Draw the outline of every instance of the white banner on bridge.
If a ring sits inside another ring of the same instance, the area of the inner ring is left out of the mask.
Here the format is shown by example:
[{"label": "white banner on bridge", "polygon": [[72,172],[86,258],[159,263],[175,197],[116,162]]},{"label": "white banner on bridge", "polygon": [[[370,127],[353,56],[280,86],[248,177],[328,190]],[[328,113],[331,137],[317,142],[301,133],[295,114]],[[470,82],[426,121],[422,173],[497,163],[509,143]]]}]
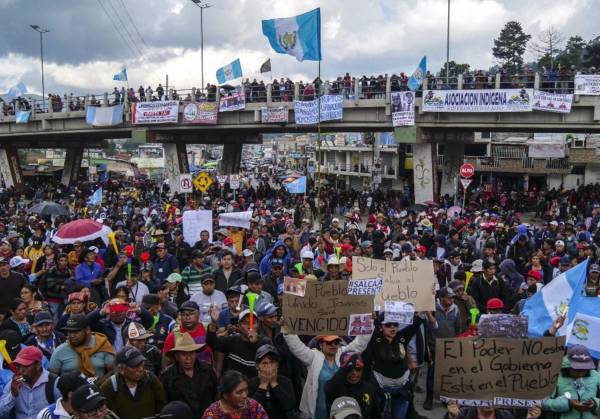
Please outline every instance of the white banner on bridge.
[{"label": "white banner on bridge", "polygon": [[574,81],[575,85],[574,93],[578,95],[600,95],[600,74],[586,75],[581,74],[577,74]]},{"label": "white banner on bridge", "polygon": [[423,112],[459,112],[466,113],[475,112],[479,113],[492,112],[528,112],[532,111],[532,107],[533,89],[489,89],[487,90],[428,90],[423,93]]},{"label": "white banner on bridge", "polygon": [[391,92],[391,108],[393,127],[405,126],[415,126],[415,94],[411,91]]},{"label": "white banner on bridge", "polygon": [[573,100],[573,94],[561,94],[545,92],[544,91],[534,90],[533,97],[533,109],[547,112],[566,113],[570,113]]},{"label": "white banner on bridge", "polygon": [[[319,119],[319,110],[318,99],[308,101],[295,101],[294,113],[295,115],[295,123],[298,125],[317,124]],[[343,95],[325,95],[320,98],[321,118],[321,122],[332,120],[339,120],[343,118]]]},{"label": "white banner on bridge", "polygon": [[132,105],[132,124],[151,124],[174,123],[178,123],[178,117],[179,101],[155,101],[153,102],[134,102]]},{"label": "white banner on bridge", "polygon": [[325,121],[334,120],[341,120],[343,117],[343,95],[323,95],[320,99],[320,106],[321,110],[320,112],[321,122]]}]

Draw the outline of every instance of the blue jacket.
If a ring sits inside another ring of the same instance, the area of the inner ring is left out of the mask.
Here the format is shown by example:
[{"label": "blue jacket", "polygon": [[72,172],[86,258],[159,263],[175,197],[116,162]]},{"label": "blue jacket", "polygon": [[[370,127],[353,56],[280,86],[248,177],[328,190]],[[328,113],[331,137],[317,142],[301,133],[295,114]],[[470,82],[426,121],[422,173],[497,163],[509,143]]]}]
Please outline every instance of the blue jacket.
[{"label": "blue jacket", "polygon": [[262,259],[259,267],[260,273],[263,277],[271,272],[271,264],[270,262],[273,256],[273,253],[276,248],[282,246],[285,250],[285,254],[283,258],[284,266],[284,273],[287,274],[289,273],[289,266],[291,262],[291,256],[289,250],[282,240],[278,240],[273,246],[273,247],[268,250],[265,255]]}]

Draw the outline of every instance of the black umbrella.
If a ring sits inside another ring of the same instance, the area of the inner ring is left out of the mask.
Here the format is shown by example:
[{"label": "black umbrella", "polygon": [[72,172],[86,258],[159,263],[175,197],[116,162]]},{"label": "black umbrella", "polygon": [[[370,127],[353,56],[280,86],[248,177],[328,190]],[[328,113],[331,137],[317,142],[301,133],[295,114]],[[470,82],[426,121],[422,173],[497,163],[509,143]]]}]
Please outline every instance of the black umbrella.
[{"label": "black umbrella", "polygon": [[57,203],[45,201],[34,205],[28,209],[28,213],[34,213],[38,214],[42,216],[63,215],[69,215],[69,210],[65,207]]}]

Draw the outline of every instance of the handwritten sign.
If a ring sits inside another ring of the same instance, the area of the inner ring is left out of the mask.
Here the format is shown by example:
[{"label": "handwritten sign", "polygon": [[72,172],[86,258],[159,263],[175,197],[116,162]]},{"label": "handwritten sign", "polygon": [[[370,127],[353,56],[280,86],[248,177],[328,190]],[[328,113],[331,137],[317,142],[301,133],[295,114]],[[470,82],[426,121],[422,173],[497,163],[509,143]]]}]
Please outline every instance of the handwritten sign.
[{"label": "handwritten sign", "polygon": [[414,308],[413,304],[394,301],[385,301],[384,321],[390,323],[396,323],[404,325],[408,325],[412,324],[414,315]]},{"label": "handwritten sign", "polygon": [[434,393],[442,398],[492,401],[499,405],[510,405],[501,399],[540,400],[551,396],[555,388],[559,373],[565,348],[565,336],[532,339],[480,338],[436,339],[436,363],[434,387]]},{"label": "handwritten sign", "polygon": [[378,294],[382,291],[383,287],[383,278],[372,278],[370,279],[350,279],[348,286],[348,294],[353,295],[374,295]]},{"label": "handwritten sign", "polygon": [[284,328],[286,332],[294,334],[315,335],[335,335],[344,336],[348,334],[350,327],[350,316],[356,314],[371,313],[373,309],[373,296],[348,295],[348,280],[321,282],[307,281],[304,297],[283,293],[282,307],[284,319]]},{"label": "handwritten sign", "polygon": [[183,221],[182,219],[183,229],[184,241],[192,246],[198,241],[200,240],[200,233],[205,230],[209,232],[209,241],[212,241],[212,232],[213,228],[212,217],[212,210],[189,210],[183,212]]},{"label": "handwritten sign", "polygon": [[383,280],[383,290],[375,296],[375,306],[384,307],[384,301],[400,301],[413,304],[415,311],[433,311],[435,307],[435,297],[434,293],[435,281],[432,261],[424,260],[385,261],[360,257],[353,257],[352,280],[379,278]]}]

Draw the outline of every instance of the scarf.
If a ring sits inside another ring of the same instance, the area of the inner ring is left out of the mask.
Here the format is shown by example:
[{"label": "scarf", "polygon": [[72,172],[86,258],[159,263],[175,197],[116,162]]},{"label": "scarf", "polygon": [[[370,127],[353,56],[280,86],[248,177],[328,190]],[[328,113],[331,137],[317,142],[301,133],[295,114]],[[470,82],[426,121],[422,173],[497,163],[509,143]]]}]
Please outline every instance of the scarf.
[{"label": "scarf", "polygon": [[79,368],[87,377],[92,377],[96,375],[95,369],[92,363],[91,357],[98,352],[105,352],[114,354],[114,350],[112,346],[105,335],[98,333],[92,332],[92,334],[95,338],[95,345],[91,347],[84,345],[77,347],[70,346],[77,352]]}]

